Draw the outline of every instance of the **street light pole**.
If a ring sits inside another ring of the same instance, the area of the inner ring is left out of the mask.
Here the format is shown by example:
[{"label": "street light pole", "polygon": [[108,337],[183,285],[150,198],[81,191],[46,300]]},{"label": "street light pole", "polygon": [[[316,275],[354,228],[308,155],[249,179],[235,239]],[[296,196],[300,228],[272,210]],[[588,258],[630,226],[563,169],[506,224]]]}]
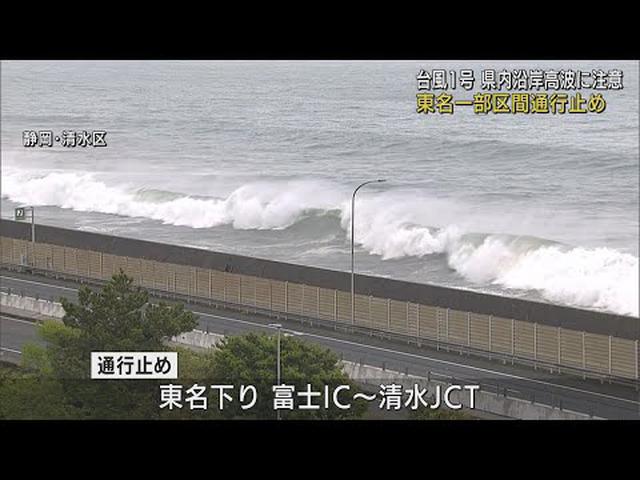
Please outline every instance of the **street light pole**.
[{"label": "street light pole", "polygon": [[34,267],[36,266],[35,255],[36,257],[35,240],[35,210],[33,206],[30,207],[31,213],[31,231],[32,253],[32,266]]},{"label": "street light pole", "polygon": [[281,383],[281,327],[278,327],[277,330],[278,333],[277,338],[277,384],[280,385]]},{"label": "street light pole", "polygon": [[351,319],[352,325],[355,325],[355,248],[354,244],[355,232],[355,197],[358,190],[366,185],[373,183],[381,183],[387,181],[384,179],[379,179],[375,180],[367,181],[357,186],[352,195],[351,210]]},{"label": "street light pole", "polygon": [[[278,333],[277,334],[277,363],[276,361],[277,367],[277,385],[279,386],[281,383],[281,334],[282,324],[269,324],[269,327],[276,328]],[[277,410],[277,420],[281,420],[280,410]]]}]

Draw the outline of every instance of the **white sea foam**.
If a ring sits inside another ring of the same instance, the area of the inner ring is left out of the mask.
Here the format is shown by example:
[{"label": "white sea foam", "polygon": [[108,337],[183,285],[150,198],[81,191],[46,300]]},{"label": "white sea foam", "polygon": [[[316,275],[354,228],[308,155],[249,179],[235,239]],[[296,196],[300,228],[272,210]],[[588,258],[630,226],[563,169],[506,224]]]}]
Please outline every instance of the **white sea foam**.
[{"label": "white sea foam", "polygon": [[639,266],[637,257],[608,248],[570,248],[559,246],[541,246],[534,248],[523,249],[515,243],[510,244],[499,238],[488,236],[479,247],[463,242],[450,253],[448,260],[450,266],[471,281],[485,281],[511,289],[538,290],[547,300],[582,307],[600,308],[623,314],[638,316]]},{"label": "white sea foam", "polygon": [[162,200],[160,195],[145,195],[143,190],[125,186],[108,186],[88,173],[66,173],[52,172],[41,176],[19,171],[8,171],[2,175],[2,194],[13,201],[37,205],[49,205],[81,211],[87,211],[136,217],[144,217],[174,225],[204,228],[228,224],[239,229],[281,229],[290,226],[306,211],[313,208],[328,210],[336,207],[339,197],[331,198],[332,188],[317,182],[298,181],[258,182],[241,186],[224,199],[168,195],[168,200]]},{"label": "white sea foam", "polygon": [[[507,289],[536,290],[545,298],[551,301],[580,307],[599,308],[622,314],[639,316],[639,268],[638,257],[609,248],[573,248],[528,237],[492,234],[479,236],[467,233],[467,226],[452,224],[436,229],[415,223],[426,214],[406,204],[389,202],[385,194],[361,203],[356,216],[356,240],[369,252],[380,255],[385,259],[434,254],[446,254],[448,266],[472,283],[498,285]],[[350,213],[344,208],[342,227],[350,230]],[[432,216],[442,211],[443,205],[430,205]]]},{"label": "white sea foam", "polygon": [[[617,313],[638,316],[638,257],[609,248],[575,248],[508,235],[487,234],[477,235],[477,218],[474,226],[463,209],[450,202],[399,194],[369,192],[358,197],[356,221],[356,242],[366,250],[387,260],[409,256],[444,255],[450,268],[474,284],[495,284],[507,289],[535,290],[551,301],[583,307],[606,309]],[[51,205],[70,209],[153,219],[169,224],[201,228],[230,225],[238,229],[282,229],[292,225],[310,210],[320,211],[340,210],[342,229],[350,233],[350,199],[347,193],[332,185],[316,181],[257,182],[241,186],[225,198],[195,197],[183,195],[141,194],[142,190],[133,186],[110,186],[89,173],[64,173],[54,172],[37,175],[23,170],[7,170],[2,174],[2,194],[13,201],[37,205]]]}]

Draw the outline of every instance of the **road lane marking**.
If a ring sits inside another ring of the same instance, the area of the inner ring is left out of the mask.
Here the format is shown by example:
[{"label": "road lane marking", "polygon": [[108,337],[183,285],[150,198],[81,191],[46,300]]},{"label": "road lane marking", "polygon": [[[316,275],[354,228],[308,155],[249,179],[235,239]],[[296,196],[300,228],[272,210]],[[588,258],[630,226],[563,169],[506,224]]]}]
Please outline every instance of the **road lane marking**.
[{"label": "road lane marking", "polygon": [[[580,389],[580,388],[533,379],[516,375],[453,362],[411,353],[370,345],[309,333],[304,333],[305,336],[370,349],[439,363],[464,369],[493,374],[504,377],[531,383],[563,389],[575,392],[619,401],[636,405],[640,405],[640,402],[592,391]],[[196,314],[254,326],[267,329],[274,329],[267,325],[249,321],[201,312],[193,311]],[[0,277],[21,282],[28,283],[77,292],[78,289],[11,277],[1,276]],[[282,332],[294,333],[294,330],[282,328]]]},{"label": "road lane marking", "polygon": [[0,350],[8,351],[8,352],[16,354],[22,355],[22,352],[18,350],[15,350],[10,348],[4,347],[0,347]]},{"label": "road lane marking", "polygon": [[38,285],[65,290],[74,291],[78,291],[78,289],[51,284],[46,283],[27,280],[17,278],[8,276],[0,276],[0,278],[5,279],[32,284]]},{"label": "road lane marking", "polygon": [[27,324],[33,326],[37,326],[39,322],[35,321],[29,321],[15,318],[7,316],[5,316],[6,314],[2,315],[0,315],[0,319],[14,322]]}]

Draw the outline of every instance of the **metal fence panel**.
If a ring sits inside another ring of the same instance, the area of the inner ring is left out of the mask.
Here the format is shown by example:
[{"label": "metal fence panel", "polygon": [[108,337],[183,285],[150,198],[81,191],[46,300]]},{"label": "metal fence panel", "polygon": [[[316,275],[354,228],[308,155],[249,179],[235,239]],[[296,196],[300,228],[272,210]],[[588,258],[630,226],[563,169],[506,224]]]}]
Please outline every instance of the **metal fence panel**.
[{"label": "metal fence panel", "polygon": [[[14,239],[12,246],[12,257],[16,264],[21,265],[28,265],[26,242],[25,241],[19,240]],[[63,247],[59,247],[63,255],[64,255]],[[61,268],[63,268],[63,261],[61,264]]]},{"label": "metal fence panel", "polygon": [[127,261],[127,257],[121,256],[115,256],[114,261],[115,265],[115,269],[113,273],[118,273],[121,271],[127,273],[128,269]]},{"label": "metal fence panel", "polygon": [[536,341],[534,336],[535,334],[535,329],[534,324],[522,321],[515,321],[515,355],[525,358],[531,359],[535,359],[535,347]]},{"label": "metal fence panel", "polygon": [[407,307],[407,335],[413,337],[419,337],[418,328],[418,321],[419,309],[418,304],[408,302]]},{"label": "metal fence panel", "polygon": [[140,268],[141,272],[142,280],[142,285],[147,288],[155,288],[154,277],[154,263],[149,260],[142,260]]},{"label": "metal fence panel", "polygon": [[489,349],[489,315],[470,313],[470,345],[475,348],[487,350]]},{"label": "metal fence panel", "polygon": [[195,291],[197,296],[204,298],[209,298],[211,289],[210,288],[210,277],[209,270],[197,268],[195,276],[196,284]]},{"label": "metal fence panel", "polygon": [[255,281],[255,306],[266,309],[271,309],[271,285],[268,279],[256,278]]},{"label": "metal fence panel", "polygon": [[316,318],[318,317],[318,298],[319,292],[318,287],[305,285],[303,287],[303,314],[306,316]]},{"label": "metal fence panel", "polygon": [[[167,291],[172,291],[170,279],[169,274],[169,269],[168,264],[153,261],[153,276],[154,288]],[[105,260],[103,256],[103,261]]]},{"label": "metal fence panel", "polygon": [[244,305],[255,306],[256,302],[255,300],[256,290],[255,281],[255,277],[248,276],[244,275],[240,275],[241,297],[241,301],[240,303]]},{"label": "metal fence panel", "polygon": [[371,327],[370,313],[370,297],[366,295],[356,294],[355,297],[355,324],[359,326],[366,327]]},{"label": "metal fence panel", "polygon": [[583,337],[581,332],[571,331],[573,330],[562,329],[560,332],[561,344],[560,342],[561,354],[560,352],[561,360],[561,365],[579,368],[583,368]]},{"label": "metal fence panel", "polygon": [[449,309],[444,308],[436,307],[437,331],[437,341],[448,342],[448,325]]},{"label": "metal fence panel", "polygon": [[227,302],[239,304],[240,302],[240,276],[236,274],[225,272],[225,301]]},{"label": "metal fence panel", "polygon": [[375,329],[382,330],[387,330],[389,322],[388,313],[388,304],[387,300],[375,297],[370,297],[370,309],[371,327]]},{"label": "metal fence panel", "polygon": [[[110,254],[103,254],[103,265],[102,269],[103,279],[110,279],[115,272],[115,256]],[[58,269],[57,268],[56,263],[56,258],[55,245],[53,250],[54,256],[54,268]]]},{"label": "metal fence panel", "polygon": [[337,314],[338,322],[349,324],[351,324],[352,320],[351,315],[351,295],[349,292],[337,291]]},{"label": "metal fence panel", "polygon": [[408,329],[407,302],[394,300],[389,300],[389,328],[391,332],[404,335],[407,335]]},{"label": "metal fence panel", "polygon": [[0,237],[0,256],[3,263],[10,264],[16,264],[13,258],[13,246],[14,240],[10,238]]},{"label": "metal fence panel", "polygon": [[636,348],[635,341],[631,340],[612,337],[611,342],[611,360],[612,374],[624,378],[635,379],[636,371]]},{"label": "metal fence panel", "polygon": [[53,267],[53,259],[52,246],[47,244],[42,244],[38,243],[36,246],[36,251],[35,258],[36,262],[35,264],[37,268],[41,268],[47,270],[51,270]]},{"label": "metal fence panel", "polygon": [[64,248],[53,244],[52,249],[52,262],[53,270],[62,274],[65,270],[64,266],[65,258]]},{"label": "metal fence panel", "polygon": [[303,287],[301,284],[291,283],[289,281],[287,294],[288,300],[287,304],[288,312],[293,314],[302,315],[303,313],[302,302],[303,304]]},{"label": "metal fence panel", "polygon": [[537,347],[537,358],[538,360],[554,364],[558,364],[558,330],[556,327],[552,327],[541,325],[537,325],[537,337],[536,341]]},{"label": "metal fence panel", "polygon": [[607,336],[595,334],[587,333],[585,335],[585,364],[587,369],[593,371],[607,374],[609,370],[609,340]]},{"label": "metal fence panel", "polygon": [[134,284],[138,285],[142,285],[142,275],[141,260],[137,258],[126,257],[125,262],[126,266],[124,270],[125,274],[134,279]]},{"label": "metal fence panel", "polygon": [[89,257],[89,253],[87,250],[78,249],[76,252],[77,270],[78,275],[85,277],[91,276],[90,275]]},{"label": "metal fence panel", "polygon": [[98,279],[102,278],[102,253],[99,252],[89,251],[89,277]]},{"label": "metal fence panel", "polygon": [[491,319],[491,351],[502,353],[512,353],[512,320],[494,316]]},{"label": "metal fence panel", "polygon": [[418,307],[419,312],[418,317],[418,335],[422,338],[435,340],[438,336],[438,307],[428,306],[420,304]]},{"label": "metal fence panel", "polygon": [[286,283],[279,281],[271,280],[271,284],[272,306],[273,310],[279,312],[286,312],[287,307],[286,304]]},{"label": "metal fence panel", "polygon": [[448,329],[448,342],[461,345],[466,345],[468,340],[468,333],[467,329],[468,323],[467,316],[467,312],[463,312],[451,309],[449,310]]},{"label": "metal fence panel", "polygon": [[336,320],[335,290],[330,289],[320,288],[319,291],[320,304],[319,305],[319,315],[321,319],[330,320]]},{"label": "metal fence panel", "polygon": [[211,297],[216,300],[225,301],[225,273],[217,271],[211,271]]},{"label": "metal fence panel", "polygon": [[172,263],[171,268],[174,275],[175,283],[175,291],[180,294],[189,295],[190,293],[190,271],[189,267],[173,264]]}]

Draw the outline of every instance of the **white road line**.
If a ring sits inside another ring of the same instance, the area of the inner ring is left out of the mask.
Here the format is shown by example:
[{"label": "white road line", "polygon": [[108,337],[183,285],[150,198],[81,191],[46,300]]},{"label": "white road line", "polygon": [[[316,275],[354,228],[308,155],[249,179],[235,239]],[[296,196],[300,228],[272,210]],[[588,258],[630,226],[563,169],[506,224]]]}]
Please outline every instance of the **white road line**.
[{"label": "white road line", "polygon": [[7,316],[1,315],[0,314],[0,319],[18,323],[29,324],[27,325],[37,326],[39,322],[35,321],[29,321],[15,318]]},{"label": "white road line", "polygon": [[22,353],[21,351],[8,348],[4,347],[0,347],[0,350],[8,351],[8,352],[17,354],[21,355]]},{"label": "white road line", "polygon": [[[628,403],[635,405],[640,405],[640,402],[591,391],[581,389],[565,385],[557,384],[492,370],[472,366],[420,355],[369,345],[359,343],[315,334],[304,333],[305,336],[355,346],[362,347],[383,352],[396,354],[419,359],[426,360],[457,367],[514,379],[567,390],[575,392]],[[263,324],[217,315],[194,311],[192,312],[196,314],[245,324],[268,329],[274,328]],[[10,277],[0,276],[0,278],[6,278],[22,282],[46,286],[52,288],[56,288],[73,291],[77,291],[77,289],[44,283]],[[284,328],[281,330],[291,333],[296,331]]]},{"label": "white road line", "polygon": [[14,281],[22,282],[32,284],[38,285],[65,290],[72,291],[78,291],[78,289],[60,286],[58,285],[34,281],[21,279],[12,277],[4,276],[0,276],[0,278],[4,279],[8,279]]}]

